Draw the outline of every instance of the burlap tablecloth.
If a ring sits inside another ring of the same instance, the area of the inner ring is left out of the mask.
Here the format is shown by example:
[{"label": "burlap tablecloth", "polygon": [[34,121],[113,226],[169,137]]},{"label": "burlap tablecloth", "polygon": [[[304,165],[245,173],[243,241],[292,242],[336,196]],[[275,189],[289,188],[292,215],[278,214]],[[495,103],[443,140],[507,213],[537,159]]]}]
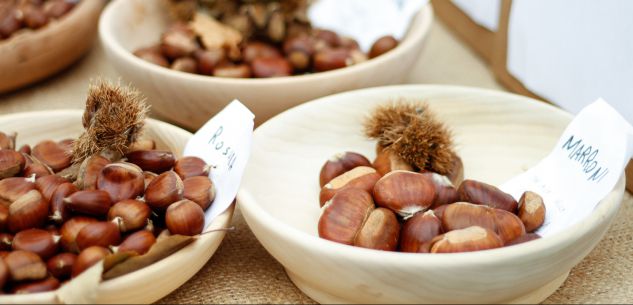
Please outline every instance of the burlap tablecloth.
[{"label": "burlap tablecloth", "polygon": [[[291,283],[280,264],[265,251],[246,224],[238,208],[232,221],[237,231],[228,233],[220,248],[198,274],[181,287],[163,299],[158,303],[315,303]],[[633,196],[626,194],[621,210],[607,234],[597,247],[578,265],[573,269],[568,279],[560,289],[547,299],[544,303],[633,303],[633,220]],[[64,72],[48,80],[16,92],[0,96],[0,114],[23,111],[68,108],[82,108],[90,78],[101,76],[117,79],[117,74],[107,62],[101,47],[98,43],[87,56]],[[494,79],[487,66],[439,23],[435,21],[425,50],[409,78],[410,83],[456,84],[504,90]]]}]

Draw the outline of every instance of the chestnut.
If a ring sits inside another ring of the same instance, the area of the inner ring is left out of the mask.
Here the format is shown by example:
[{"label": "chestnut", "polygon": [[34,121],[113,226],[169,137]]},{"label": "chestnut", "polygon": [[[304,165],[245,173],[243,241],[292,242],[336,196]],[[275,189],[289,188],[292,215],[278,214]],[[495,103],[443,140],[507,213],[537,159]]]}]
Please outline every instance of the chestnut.
[{"label": "chestnut", "polygon": [[422,253],[429,253],[431,248],[431,241],[443,232],[440,219],[435,214],[432,210],[422,213],[418,213],[407,220],[402,227],[400,237],[399,249],[403,252]]},{"label": "chestnut", "polygon": [[234,78],[247,78],[251,77],[252,73],[251,69],[248,65],[242,64],[235,65],[231,64],[223,64],[215,67],[213,72],[213,76],[219,77]]},{"label": "chestnut", "polygon": [[92,190],[96,189],[97,183],[97,179],[99,175],[102,170],[106,165],[110,164],[110,160],[102,156],[98,155],[94,155],[87,158],[81,163],[77,177],[76,183],[79,188],[83,190]]},{"label": "chestnut", "polygon": [[25,166],[22,172],[22,176],[26,177],[30,177],[33,176],[37,178],[38,178],[46,176],[52,175],[55,173],[49,167],[44,164],[37,162],[31,162]]},{"label": "chestnut", "polygon": [[144,171],[143,173],[144,177],[144,181],[145,189],[147,189],[147,187],[158,175],[152,172]]},{"label": "chestnut", "polygon": [[516,213],[518,205],[517,201],[509,194],[502,191],[496,187],[485,183],[473,180],[464,180],[459,186],[458,190],[460,197],[460,201],[489,206],[495,208],[506,210],[512,213]]},{"label": "chestnut", "polygon": [[204,226],[204,213],[201,207],[196,203],[186,199],[179,201],[172,204],[167,208],[165,216],[165,223],[171,234],[176,234],[189,236],[193,236],[202,233]]},{"label": "chestnut", "polygon": [[333,49],[327,49],[317,52],[314,56],[314,67],[315,71],[320,72],[328,71],[332,70],[346,67],[352,63],[351,55],[349,50],[344,48],[337,48]]},{"label": "chestnut", "polygon": [[22,9],[22,20],[26,26],[32,29],[36,29],[40,28],[44,26],[49,22],[48,17],[44,12],[40,6],[34,5],[25,5]]},{"label": "chestnut", "polygon": [[180,25],[176,25],[167,30],[161,37],[161,50],[163,55],[172,60],[191,55],[197,50],[201,48],[196,41],[196,37],[186,26]]},{"label": "chestnut", "polygon": [[47,175],[49,176],[40,177],[35,180],[35,188],[40,191],[40,192],[46,201],[50,201],[53,194],[59,185],[70,182],[68,180],[60,176],[56,175]]},{"label": "chestnut", "polygon": [[187,156],[179,159],[175,162],[173,170],[180,176],[183,180],[189,177],[196,176],[208,176],[212,167],[199,157],[191,156]]},{"label": "chestnut", "polygon": [[10,278],[10,272],[8,267],[4,261],[4,259],[0,258],[0,290],[1,292],[5,285],[9,280]]},{"label": "chestnut", "polygon": [[[8,226],[9,210],[5,205],[0,204],[0,232],[2,232],[6,231]],[[1,245],[0,248],[1,250]]]},{"label": "chestnut", "polygon": [[67,220],[71,217],[71,213],[69,209],[64,201],[65,198],[78,191],[78,188],[72,183],[63,183],[57,187],[51,198],[50,203],[50,219],[54,222],[60,224]]},{"label": "chestnut", "polygon": [[313,37],[306,35],[296,35],[285,40],[283,45],[283,49],[286,56],[293,67],[297,71],[302,71],[306,70],[309,66],[311,62],[311,58],[315,51],[315,41]]},{"label": "chestnut", "polygon": [[[21,28],[22,24],[21,12],[14,8],[8,8],[7,11],[0,15],[0,38],[9,38],[12,34],[16,32]],[[3,147],[2,149],[7,149],[7,147]]]},{"label": "chestnut", "polygon": [[505,246],[510,246],[520,244],[534,240],[541,238],[538,234],[534,233],[528,233],[523,235],[522,235],[511,241],[505,244]]},{"label": "chestnut", "polygon": [[184,192],[184,185],[180,177],[173,171],[167,171],[154,178],[145,191],[145,202],[153,209],[163,211],[171,204],[182,199]]},{"label": "chestnut", "polygon": [[205,176],[196,176],[185,179],[183,182],[184,190],[183,197],[192,201],[196,203],[204,210],[208,209],[215,198],[215,189],[211,179]]},{"label": "chestnut", "polygon": [[87,269],[91,267],[97,263],[101,261],[107,256],[112,253],[106,248],[97,246],[93,246],[85,249],[80,252],[75,261],[73,265],[71,275],[73,278],[77,276]]},{"label": "chestnut", "polygon": [[226,55],[223,49],[217,48],[219,49],[203,50],[199,50],[194,53],[194,57],[197,62],[197,72],[201,74],[208,75],[213,75],[215,67],[222,63],[226,59]]},{"label": "chestnut", "polygon": [[446,253],[467,252],[484,250],[498,248],[503,246],[503,242],[493,231],[477,226],[472,226],[463,229],[451,231],[435,238],[432,243],[431,253]]},{"label": "chestnut", "polygon": [[246,43],[242,51],[242,55],[243,61],[249,64],[253,62],[257,59],[266,58],[280,58],[281,54],[278,49],[271,45],[266,43],[254,41],[255,42],[250,42]]},{"label": "chestnut", "polygon": [[37,190],[31,190],[16,200],[9,208],[8,227],[11,232],[18,232],[27,229],[41,227],[47,220],[49,208],[49,204]]},{"label": "chestnut", "polygon": [[54,236],[48,231],[40,229],[28,229],[16,233],[13,239],[12,248],[14,251],[19,250],[30,251],[40,256],[44,260],[46,260],[54,255],[58,252],[58,243],[59,237]]},{"label": "chestnut", "polygon": [[24,156],[20,153],[16,151],[10,150],[0,150],[0,179],[17,176],[23,169],[25,165],[26,161]]},{"label": "chestnut", "polygon": [[453,156],[449,171],[446,175],[448,179],[452,182],[453,185],[457,187],[461,184],[464,179],[464,172],[463,163],[461,159],[457,154],[453,153]]},{"label": "chestnut", "polygon": [[53,276],[58,279],[66,279],[70,277],[72,270],[74,264],[77,258],[77,255],[72,253],[61,253],[54,256],[47,261],[47,268],[49,272]]},{"label": "chestnut", "polygon": [[459,194],[457,190],[448,178],[448,177],[432,172],[427,172],[422,174],[425,175],[430,176],[432,181],[435,186],[437,196],[433,202],[431,209],[433,209],[443,205],[454,203],[459,201]]},{"label": "chestnut", "polygon": [[74,212],[95,216],[103,216],[107,214],[112,205],[112,201],[108,192],[101,190],[84,190],[82,191],[78,191],[63,199],[63,202],[67,208]]},{"label": "chestnut", "polygon": [[320,172],[319,177],[319,181],[320,187],[322,187],[336,177],[356,167],[361,166],[371,166],[369,160],[364,156],[358,153],[352,152],[342,152],[334,155],[327,160],[323,165]]},{"label": "chestnut", "polygon": [[98,222],[96,219],[82,216],[76,216],[65,222],[62,226],[60,230],[61,240],[60,240],[62,247],[65,251],[76,253],[80,252],[78,246],[77,248],[76,239],[78,234],[85,226],[89,224]]},{"label": "chestnut", "polygon": [[44,12],[48,17],[53,18],[60,18],[68,12],[75,6],[76,2],[67,0],[49,0],[44,3],[43,8]]},{"label": "chestnut", "polygon": [[125,156],[129,162],[135,164],[140,167],[144,171],[148,171],[159,174],[164,172],[170,169],[174,166],[175,162],[175,158],[173,153],[168,151],[148,150],[138,150],[127,153]]},{"label": "chestnut", "polygon": [[388,251],[395,251],[398,246],[400,231],[400,225],[395,214],[391,210],[383,208],[375,208],[369,215],[364,224],[354,239],[354,245],[365,248]]},{"label": "chestnut", "polygon": [[10,251],[12,248],[13,235],[12,235],[9,233],[0,233],[0,251]]},{"label": "chestnut", "polygon": [[112,202],[118,202],[127,199],[134,199],[142,194],[144,190],[144,178],[143,171],[138,166],[131,163],[121,162],[109,164],[103,167],[97,178],[97,189],[106,191],[109,195]]},{"label": "chestnut", "polygon": [[31,153],[31,146],[27,144],[23,144],[17,151],[25,155],[30,155]]},{"label": "chestnut", "polygon": [[371,195],[366,190],[355,188],[344,188],[333,196],[323,207],[318,226],[319,237],[329,240],[349,245],[353,245],[357,234],[362,228],[366,220],[374,208],[374,203]]},{"label": "chestnut", "polygon": [[39,280],[44,279],[47,275],[47,271],[46,266],[40,257],[36,254],[32,252],[20,250],[9,252],[9,254],[3,259],[9,270],[12,280],[16,282],[18,281],[31,280]]},{"label": "chestnut", "polygon": [[66,148],[58,143],[50,140],[46,140],[39,143],[33,147],[32,152],[32,156],[36,158],[49,167],[55,172],[58,172],[66,168],[71,165],[72,157],[68,152]]},{"label": "chestnut", "polygon": [[372,165],[377,171],[380,175],[384,175],[392,171],[398,170],[413,171],[413,167],[392,151],[388,149],[384,149],[379,153],[378,153]]},{"label": "chestnut", "polygon": [[313,34],[316,39],[320,41],[325,43],[327,46],[332,47],[336,47],[340,46],[340,39],[339,35],[335,32],[330,30],[320,29],[315,29]]},{"label": "chestnut", "polygon": [[374,198],[378,206],[388,208],[400,215],[406,218],[411,216],[418,212],[428,209],[432,204],[436,196],[436,190],[432,180],[427,176],[419,173],[407,171],[398,170],[388,173],[376,182],[373,191]]},{"label": "chestnut", "polygon": [[134,231],[143,228],[147,223],[151,214],[151,210],[147,204],[138,200],[128,199],[119,202],[113,205],[108,212],[108,221],[116,221],[121,232]]},{"label": "chestnut", "polygon": [[169,67],[169,63],[167,59],[161,52],[160,46],[153,46],[151,47],[143,48],[135,51],[133,54],[138,57],[148,62],[164,67]]},{"label": "chestnut", "polygon": [[514,214],[504,210],[498,209],[492,209],[495,220],[495,225],[496,229],[494,230],[504,243],[505,244],[520,237],[521,236],[526,234],[526,230],[522,221]]},{"label": "chestnut", "polygon": [[148,252],[151,247],[155,244],[156,240],[152,232],[145,230],[140,230],[128,236],[117,248],[117,252],[135,252],[139,255],[142,255]]},{"label": "chestnut", "polygon": [[59,288],[60,284],[59,280],[54,277],[49,277],[43,280],[21,283],[16,285],[11,288],[11,293],[16,294],[26,294],[53,291]]},{"label": "chestnut", "polygon": [[111,222],[96,222],[85,225],[76,236],[76,243],[79,249],[82,250],[92,246],[96,246],[107,247],[117,245],[121,242],[121,237],[118,225]]},{"label": "chestnut", "polygon": [[383,54],[393,49],[398,45],[398,41],[392,35],[388,35],[378,38],[373,44],[370,49],[369,54],[369,58],[374,58]]},{"label": "chestnut", "polygon": [[279,77],[288,76],[292,75],[293,69],[289,61],[284,58],[280,57],[266,57],[262,58],[258,58],[252,61],[251,66],[252,72],[254,77],[258,78]]},{"label": "chestnut", "polygon": [[533,232],[540,227],[544,222],[546,210],[542,197],[536,193],[529,191],[524,192],[519,201],[519,209],[518,216],[521,220],[525,226],[526,232]]},{"label": "chestnut", "polygon": [[494,231],[496,228],[496,222],[494,213],[492,209],[486,206],[478,205],[462,202],[456,202],[458,203],[448,204],[442,214],[441,220],[443,229],[448,232],[449,231],[464,229],[473,226],[477,226]]},{"label": "chestnut", "polygon": [[32,178],[13,177],[0,180],[0,203],[6,207],[8,207],[15,201],[20,197],[30,191],[35,189],[35,184]]},{"label": "chestnut", "polygon": [[380,179],[380,175],[373,168],[366,166],[359,166],[338,176],[323,186],[320,192],[319,199],[320,205],[322,206],[329,200],[339,191],[344,188],[359,188],[367,191],[371,191],[376,183]]}]

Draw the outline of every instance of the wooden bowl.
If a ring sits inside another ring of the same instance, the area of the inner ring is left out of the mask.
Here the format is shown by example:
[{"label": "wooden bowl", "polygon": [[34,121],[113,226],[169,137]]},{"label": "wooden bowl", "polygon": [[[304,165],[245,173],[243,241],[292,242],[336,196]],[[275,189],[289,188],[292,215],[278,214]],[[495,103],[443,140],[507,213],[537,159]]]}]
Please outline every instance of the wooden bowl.
[{"label": "wooden bowl", "polygon": [[310,297],[321,303],[535,303],[543,301],[563,283],[572,268],[582,260],[600,240],[618,210],[624,191],[624,178],[620,179],[610,194],[604,198],[592,215],[560,233],[521,245],[486,251],[451,254],[419,254],[377,251],[334,243],[318,237],[317,225],[320,214],[318,176],[322,164],[333,154],[349,150],[359,152],[373,160],[375,143],[362,135],[362,121],[373,107],[400,97],[426,100],[439,116],[454,131],[459,153],[464,161],[466,177],[498,185],[533,166],[550,152],[572,116],[552,106],[526,97],[494,91],[459,87],[414,85],[375,88],[334,95],[301,105],[285,112],[266,122],[255,131],[251,157],[238,197],[238,204],[247,223],[261,243],[285,268],[291,280]]},{"label": "wooden bowl", "polygon": [[65,68],[77,60],[92,46],[97,29],[99,16],[105,4],[105,0],[85,0],[79,2],[69,13],[37,30],[22,30],[6,40],[0,40],[0,78],[0,93],[7,92],[43,79]]},{"label": "wooden bowl", "polygon": [[[225,236],[225,232],[215,232],[202,235],[194,242],[177,252],[149,266],[132,273],[101,283],[98,288],[97,295],[97,303],[152,303],[165,296],[183,284],[202,268],[216,250]],[[18,113],[0,117],[0,130],[5,132],[14,131],[18,133],[18,145],[27,143],[34,144],[45,139],[60,140],[66,138],[78,136],[83,129],[81,122],[82,110],[60,110],[55,111]],[[189,132],[174,126],[156,120],[148,119],[147,124],[146,135],[156,140],[158,149],[170,150],[180,157],[186,143],[191,136]],[[0,304],[21,303],[59,303],[53,292],[22,295],[0,295]],[[207,230],[229,227],[235,205],[220,215],[208,226]]]},{"label": "wooden bowl", "polygon": [[136,49],[158,43],[160,35],[165,29],[169,20],[161,0],[114,0],[105,10],[100,23],[100,34],[108,59],[125,79],[141,89],[147,95],[153,111],[161,117],[190,129],[196,129],[236,97],[256,114],[255,124],[260,124],[277,113],[308,100],[335,93],[359,88],[398,83],[403,81],[419,56],[433,19],[433,13],[429,4],[420,12],[412,23],[409,32],[397,48],[386,54],[361,64],[333,71],[305,75],[267,79],[234,79],[214,77],[174,71],[145,61],[131,54]]}]

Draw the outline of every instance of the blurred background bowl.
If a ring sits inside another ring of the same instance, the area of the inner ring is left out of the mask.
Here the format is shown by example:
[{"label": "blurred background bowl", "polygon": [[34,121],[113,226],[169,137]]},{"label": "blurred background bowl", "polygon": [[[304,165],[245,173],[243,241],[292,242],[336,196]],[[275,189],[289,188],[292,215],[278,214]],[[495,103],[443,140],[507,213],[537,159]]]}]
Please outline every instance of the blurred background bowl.
[{"label": "blurred background bowl", "polygon": [[190,129],[196,129],[235,98],[239,99],[255,113],[256,126],[282,111],[306,101],[330,94],[360,88],[399,83],[404,80],[420,54],[432,22],[433,16],[432,8],[428,4],[416,15],[406,35],[397,48],[381,56],[360,64],[337,70],[306,75],[265,79],[233,79],[213,77],[175,71],[145,61],[132,54],[136,49],[156,44],[169,23],[169,18],[161,0],[114,0],[105,10],[100,22],[100,35],[108,58],[125,80],[131,82],[148,96],[148,100],[152,105],[152,111],[160,117]]},{"label": "blurred background bowl", "polygon": [[[150,303],[157,301],[182,285],[201,269],[215,252],[225,235],[225,230],[202,235],[193,242],[182,249],[151,265],[139,270],[111,280],[106,281],[100,284],[97,290],[96,303],[102,304],[115,303],[123,304]],[[18,132],[17,140],[18,146],[24,144],[34,145],[40,141],[47,139],[58,140],[77,137],[83,130],[81,121],[83,110],[58,110],[57,111],[27,112],[0,116],[0,130],[4,132]],[[171,150],[177,157],[181,157],[185,146],[192,134],[173,125],[151,119],[147,119],[145,135],[156,141],[157,149]],[[60,303],[53,292],[19,295],[0,295],[0,304],[13,304]],[[205,230],[227,228],[231,222],[234,209],[234,205],[215,219]],[[93,0],[84,0],[88,2]]]},{"label": "blurred background bowl", "polygon": [[65,68],[77,60],[92,46],[97,30],[99,16],[105,4],[106,0],[85,0],[79,2],[69,13],[37,30],[23,30],[4,40],[0,40],[0,89],[0,93],[7,92],[43,79]]},{"label": "blurred background bowl", "polygon": [[284,266],[291,280],[306,294],[320,303],[537,303],[543,301],[563,283],[572,267],[579,263],[599,242],[619,208],[624,190],[623,177],[588,218],[557,234],[516,246],[486,251],[451,254],[418,254],[376,251],[339,244],[318,238],[317,224],[320,216],[318,176],[321,166],[333,154],[345,151],[357,151],[372,160],[375,156],[375,142],[366,139],[362,132],[362,121],[373,107],[402,97],[425,101],[454,132],[457,150],[464,162],[465,177],[499,185],[533,166],[550,152],[572,117],[564,111],[533,99],[500,92],[460,87],[411,85],[365,89],[329,96],[291,109],[266,122],[255,131],[252,154],[238,196],[238,204],[247,223],[263,246]]}]

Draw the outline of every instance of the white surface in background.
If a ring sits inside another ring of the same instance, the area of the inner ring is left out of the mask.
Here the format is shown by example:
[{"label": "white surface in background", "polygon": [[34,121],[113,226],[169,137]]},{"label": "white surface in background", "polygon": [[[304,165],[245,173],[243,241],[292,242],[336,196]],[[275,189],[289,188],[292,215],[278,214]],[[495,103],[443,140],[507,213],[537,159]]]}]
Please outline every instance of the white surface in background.
[{"label": "white surface in background", "polygon": [[491,31],[495,32],[497,31],[501,7],[501,0],[452,0],[452,2],[469,16],[472,20]]},{"label": "white surface in background", "polygon": [[363,51],[367,52],[378,38],[387,35],[392,35],[399,40],[403,38],[406,33],[410,23],[416,13],[420,11],[423,6],[427,4],[428,0],[318,0],[308,9],[308,15],[313,26],[319,28],[332,30],[341,35],[355,38]]},{"label": "white surface in background", "polygon": [[549,155],[532,168],[501,186],[501,189],[518,199],[526,189],[533,191],[543,196],[546,207],[545,224],[535,232],[542,236],[554,234],[580,221],[589,215],[603,198],[611,191],[620,178],[628,162],[633,156],[633,128],[619,113],[603,100],[599,99],[582,110],[568,126]]},{"label": "white surface in background", "polygon": [[237,100],[234,100],[196,132],[188,142],[183,153],[184,156],[198,156],[214,167],[211,171],[210,176],[215,188],[216,196],[211,206],[205,213],[205,229],[215,217],[223,212],[229,207],[236,197],[246,165],[250,155],[255,115],[245,106]]},{"label": "white surface in background", "polygon": [[524,84],[530,90],[571,112],[576,113],[590,101],[602,96],[630,122],[633,121],[633,1],[609,0],[596,1],[592,0],[515,0],[512,4],[509,28],[507,65],[509,72]]}]

